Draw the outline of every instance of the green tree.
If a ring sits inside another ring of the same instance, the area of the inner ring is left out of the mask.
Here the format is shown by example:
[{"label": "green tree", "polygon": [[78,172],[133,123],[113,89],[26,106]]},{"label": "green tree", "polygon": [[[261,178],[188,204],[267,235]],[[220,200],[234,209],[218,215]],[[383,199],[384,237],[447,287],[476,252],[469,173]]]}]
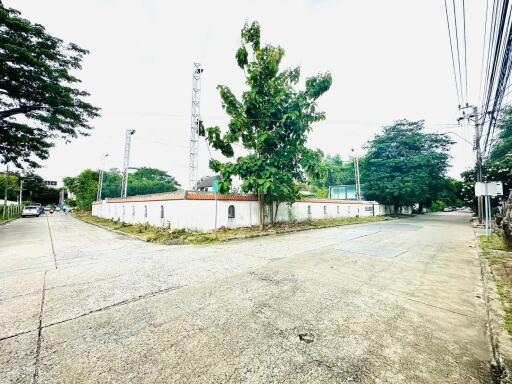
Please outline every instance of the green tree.
[{"label": "green tree", "polygon": [[[496,127],[498,134],[490,154],[486,161],[482,165],[482,171],[483,181],[501,181],[503,185],[504,198],[509,196],[512,186],[512,106],[506,106],[502,108]],[[475,170],[469,170],[462,173],[463,184],[461,196],[464,201],[473,208],[473,212],[477,212],[477,199],[474,194],[475,176]],[[497,206],[500,202],[500,198],[491,198],[491,202],[493,206]]]},{"label": "green tree", "polygon": [[92,128],[88,121],[98,115],[98,109],[84,100],[89,94],[76,86],[81,81],[71,73],[81,68],[82,58],[89,52],[72,43],[66,44],[61,40],[48,34],[43,26],[31,22],[21,17],[18,11],[4,7],[0,1],[0,151],[3,163],[11,162],[21,168],[24,163],[32,167],[39,166],[33,158],[46,159],[55,139],[60,138],[67,140],[86,134]]},{"label": "green tree", "polygon": [[[264,227],[264,205],[276,203],[276,214],[280,203],[285,202],[292,203],[300,197],[300,187],[297,182],[305,181],[307,172],[312,173],[320,157],[320,153],[307,148],[306,143],[311,124],[324,119],[326,114],[317,111],[316,100],[331,87],[332,80],[331,75],[327,73],[308,78],[305,82],[305,90],[294,90],[300,78],[300,68],[296,68],[280,71],[279,66],[284,55],[284,49],[270,45],[260,46],[260,25],[256,22],[244,26],[241,32],[242,46],[235,52],[238,65],[243,71],[248,88],[238,100],[228,86],[218,85],[223,106],[230,118],[227,131],[223,135],[219,127],[204,128],[200,125],[200,134],[206,136],[209,143],[230,160],[234,157],[233,144],[240,143],[248,151],[247,155],[238,157],[235,161],[221,162],[213,159],[210,163],[210,168],[222,176],[222,180],[219,184],[221,193],[229,192],[233,176],[238,176],[243,180],[242,188],[244,192],[257,194],[260,208],[260,228]],[[271,221],[275,219],[271,211]]]},{"label": "green tree", "polygon": [[71,192],[76,195],[76,205],[80,210],[90,211],[92,207],[92,203],[96,200],[99,176],[98,172],[90,169],[86,169],[80,173],[77,177],[68,177],[64,178],[64,184],[68,189]]},{"label": "green tree", "polygon": [[449,206],[454,207],[461,207],[464,205],[463,194],[463,182],[452,178],[446,178],[443,187],[438,191],[436,199],[432,203],[430,207],[431,211],[440,211],[444,208]]},{"label": "green tree", "polygon": [[430,206],[444,188],[446,181],[445,175],[449,165],[449,156],[448,151],[453,142],[444,134],[431,134],[422,132],[424,125],[423,121],[415,121],[399,120],[390,126],[384,127],[382,134],[378,135],[366,145],[368,152],[362,170],[365,186],[365,193],[367,198],[376,200],[385,204],[393,204],[396,215],[400,206],[418,203],[422,206]]},{"label": "green tree", "polygon": [[[42,177],[34,173],[27,173],[23,178],[23,200],[28,200],[32,202],[40,203],[44,205],[49,204],[58,204],[60,192],[59,189],[50,187],[45,183]],[[19,186],[18,189],[19,192]]]},{"label": "green tree", "polygon": [[317,172],[309,177],[313,186],[320,188],[327,188],[336,185],[355,184],[355,180],[354,165],[353,161],[343,162],[339,154],[333,155],[335,156],[328,155],[324,157],[322,153],[322,157],[320,164],[317,168]]},{"label": "green tree", "polygon": [[12,201],[16,201],[19,197],[18,192],[19,194],[19,174],[15,173],[9,173],[9,176],[5,173],[0,173],[0,205],[4,204],[3,203],[4,196],[6,184],[7,182],[7,199]]},{"label": "green tree", "polygon": [[460,196],[463,202],[467,205],[472,208],[473,212],[477,212],[477,198],[475,197],[474,188],[476,179],[476,175],[475,170],[468,170],[461,173],[462,183],[461,191],[460,192]]},{"label": "green tree", "polygon": [[103,181],[102,198],[112,198],[119,197],[120,195],[122,176],[121,172],[117,168],[113,168],[108,171],[104,171]]},{"label": "green tree", "polygon": [[[19,200],[20,186],[21,179],[23,182],[22,200],[40,203],[44,205],[49,204],[57,204],[59,200],[59,196],[60,192],[59,189],[50,187],[45,183],[42,177],[34,173],[28,173],[23,176],[16,172],[9,174],[8,181],[8,195],[7,193],[8,200],[15,201]],[[0,192],[3,199],[4,196],[4,192],[6,177],[5,173],[0,174]]]},{"label": "green tree", "polygon": [[497,160],[501,159],[507,155],[512,153],[512,106],[505,106],[501,111],[499,120],[497,124],[498,135],[498,139],[492,150],[490,158],[493,160]]},{"label": "green tree", "polygon": [[[483,171],[484,179],[490,181],[502,181],[504,188],[504,196],[508,197],[509,194],[512,187],[512,106],[507,106],[502,109],[497,126],[498,133],[497,138],[490,155],[488,159],[483,166]],[[496,199],[496,204],[498,203],[498,199]]]},{"label": "green tree", "polygon": [[129,196],[136,195],[140,195],[156,193],[173,192],[177,190],[180,185],[174,178],[173,176],[168,175],[165,171],[154,168],[143,167],[136,170],[133,174],[129,174],[128,179],[128,189],[127,193]]},{"label": "green tree", "polygon": [[[156,193],[173,192],[177,190],[180,185],[173,176],[168,175],[165,171],[155,168],[143,167],[128,175],[128,187],[127,194],[128,196],[149,194]],[[122,177],[120,170],[114,168],[104,173],[102,196],[104,198],[120,197],[120,192]]]}]

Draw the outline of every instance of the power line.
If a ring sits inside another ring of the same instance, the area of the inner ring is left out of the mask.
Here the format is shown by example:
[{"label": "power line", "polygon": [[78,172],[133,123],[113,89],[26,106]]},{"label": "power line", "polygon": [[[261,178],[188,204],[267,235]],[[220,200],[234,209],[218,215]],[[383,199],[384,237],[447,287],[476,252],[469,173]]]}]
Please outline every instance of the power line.
[{"label": "power line", "polygon": [[[455,0],[452,0],[454,15],[455,36],[456,38],[457,56],[459,75],[459,83],[461,87],[461,99],[463,103],[464,101],[464,93],[462,87],[462,76],[460,60],[459,40],[458,35],[458,30],[457,15],[455,3]],[[466,94],[466,98],[467,100],[467,96]]]},{"label": "power line", "polygon": [[456,88],[457,96],[459,105],[463,104],[462,103],[461,95],[460,94],[459,87],[457,79],[455,63],[454,57],[454,53],[452,41],[451,31],[448,12],[447,1],[448,0],[444,0],[445,9],[446,17],[450,47],[451,57],[455,84]]},{"label": "power line", "polygon": [[487,34],[488,14],[488,8],[489,0],[487,0],[486,3],[486,9],[485,13],[486,17],[485,18],[484,31],[482,55],[480,79],[479,92],[478,100],[480,100],[482,93],[483,78],[484,66],[485,51],[487,38],[486,39]]},{"label": "power line", "polygon": [[464,57],[465,75],[466,101],[465,99],[467,105],[468,99],[468,76],[467,55],[467,48],[466,27],[466,19],[465,4],[465,0],[463,0],[462,5],[463,3],[463,24],[464,44]]}]

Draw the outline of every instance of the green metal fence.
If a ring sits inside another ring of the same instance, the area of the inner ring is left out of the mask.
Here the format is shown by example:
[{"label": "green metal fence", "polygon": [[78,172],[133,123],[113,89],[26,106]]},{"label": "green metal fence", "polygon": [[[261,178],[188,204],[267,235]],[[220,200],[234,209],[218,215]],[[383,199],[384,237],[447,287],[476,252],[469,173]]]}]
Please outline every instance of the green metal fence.
[{"label": "green metal fence", "polygon": [[21,216],[21,212],[22,208],[18,205],[11,205],[3,206],[5,205],[0,205],[0,222],[19,217]]}]

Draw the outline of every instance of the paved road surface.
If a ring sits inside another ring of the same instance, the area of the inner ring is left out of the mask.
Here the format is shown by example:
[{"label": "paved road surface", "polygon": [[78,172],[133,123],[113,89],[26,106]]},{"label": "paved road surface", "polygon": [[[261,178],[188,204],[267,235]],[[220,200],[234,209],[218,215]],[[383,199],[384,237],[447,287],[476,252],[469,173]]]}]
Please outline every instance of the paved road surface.
[{"label": "paved road surface", "polygon": [[0,228],[0,383],[411,383],[488,383],[490,354],[485,332],[485,321],[479,265],[467,216],[459,214],[441,214],[383,223],[334,228],[207,246],[160,246],[132,240],[56,213],[52,216],[18,220]]}]

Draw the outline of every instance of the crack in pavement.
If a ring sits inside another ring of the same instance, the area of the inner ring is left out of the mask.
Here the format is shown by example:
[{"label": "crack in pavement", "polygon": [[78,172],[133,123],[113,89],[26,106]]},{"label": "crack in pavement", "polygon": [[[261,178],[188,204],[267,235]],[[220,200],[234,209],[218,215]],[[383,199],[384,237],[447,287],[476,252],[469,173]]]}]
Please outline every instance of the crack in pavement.
[{"label": "crack in pavement", "polygon": [[45,299],[46,283],[46,277],[47,271],[45,271],[43,279],[42,295],[41,300],[41,304],[39,316],[38,329],[38,333],[36,345],[35,367],[34,372],[33,379],[33,383],[36,384],[38,380],[39,368],[39,363],[41,344],[42,326],[43,312]]},{"label": "crack in pavement", "polygon": [[[58,325],[84,317],[93,314],[109,310],[114,308],[132,303],[176,290],[186,286],[172,286],[159,290],[150,292],[124,300],[102,307],[83,313],[73,317],[51,323],[42,326],[42,310],[44,302],[44,294],[45,290],[43,290],[43,297],[41,307],[39,328],[38,328],[20,332],[15,334],[0,337],[0,341],[6,340],[26,334],[38,330],[38,343],[37,354],[39,353],[40,343],[40,337],[42,329],[45,329],[53,326]],[[45,284],[46,282],[46,272],[45,274]]]},{"label": "crack in pavement", "polygon": [[45,213],[48,229],[49,237],[50,239],[51,249],[53,257],[55,269],[58,269],[57,264],[56,256],[54,248],[53,240],[51,232],[51,229],[48,217],[49,216]]}]

